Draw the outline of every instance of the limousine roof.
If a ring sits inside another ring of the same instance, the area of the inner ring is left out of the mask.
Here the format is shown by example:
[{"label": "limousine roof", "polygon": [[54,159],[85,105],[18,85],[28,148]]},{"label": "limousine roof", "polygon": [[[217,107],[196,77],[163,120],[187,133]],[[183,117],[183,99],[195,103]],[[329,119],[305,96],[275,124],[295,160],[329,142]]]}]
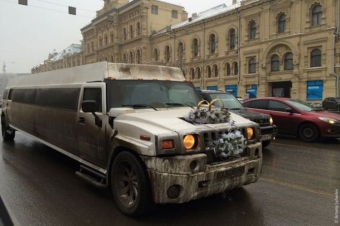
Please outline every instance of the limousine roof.
[{"label": "limousine roof", "polygon": [[105,81],[103,80],[111,76],[113,79],[130,80],[144,79],[145,80],[163,80],[182,81],[185,79],[180,69],[178,68],[152,65],[130,64],[100,62],[74,67],[40,73],[15,78],[10,80],[7,87],[39,86],[42,85],[77,84],[96,81]]}]

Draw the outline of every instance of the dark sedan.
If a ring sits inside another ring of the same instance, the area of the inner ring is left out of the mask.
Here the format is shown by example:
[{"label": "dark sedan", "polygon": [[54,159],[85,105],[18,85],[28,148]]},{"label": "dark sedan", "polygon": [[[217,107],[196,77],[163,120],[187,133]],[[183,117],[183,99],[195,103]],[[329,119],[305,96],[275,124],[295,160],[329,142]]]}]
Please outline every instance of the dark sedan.
[{"label": "dark sedan", "polygon": [[243,105],[252,111],[271,115],[277,126],[279,134],[298,136],[301,140],[308,142],[316,141],[319,138],[329,137],[340,138],[340,115],[332,112],[324,111],[320,108],[316,108],[309,104],[303,101],[287,98],[282,98],[269,97],[265,98],[260,98],[247,100]]},{"label": "dark sedan", "polygon": [[322,107],[326,110],[335,110],[340,111],[340,97],[329,97],[325,98],[322,102]]}]

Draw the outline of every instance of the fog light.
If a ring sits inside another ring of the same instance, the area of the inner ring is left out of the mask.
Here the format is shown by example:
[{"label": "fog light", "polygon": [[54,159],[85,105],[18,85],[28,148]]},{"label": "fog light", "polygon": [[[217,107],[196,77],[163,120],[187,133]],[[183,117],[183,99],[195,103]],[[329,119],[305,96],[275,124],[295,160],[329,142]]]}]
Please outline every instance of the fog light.
[{"label": "fog light", "polygon": [[178,198],[180,194],[180,190],[181,190],[179,185],[173,185],[169,187],[167,193],[167,194],[170,199],[174,199]]}]

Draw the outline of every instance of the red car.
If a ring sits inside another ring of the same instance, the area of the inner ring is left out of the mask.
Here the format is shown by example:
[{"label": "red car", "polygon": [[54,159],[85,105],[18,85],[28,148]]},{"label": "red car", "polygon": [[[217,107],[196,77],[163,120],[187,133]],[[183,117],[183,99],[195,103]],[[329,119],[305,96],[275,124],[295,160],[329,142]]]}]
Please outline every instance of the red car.
[{"label": "red car", "polygon": [[274,122],[278,128],[278,134],[298,136],[301,140],[308,142],[316,141],[319,138],[324,138],[329,137],[336,138],[340,138],[340,114],[325,111],[320,108],[317,108],[303,101],[294,99],[286,98],[268,97],[266,98],[261,98],[251,99],[244,102],[243,105],[252,111],[268,114],[272,117]]}]

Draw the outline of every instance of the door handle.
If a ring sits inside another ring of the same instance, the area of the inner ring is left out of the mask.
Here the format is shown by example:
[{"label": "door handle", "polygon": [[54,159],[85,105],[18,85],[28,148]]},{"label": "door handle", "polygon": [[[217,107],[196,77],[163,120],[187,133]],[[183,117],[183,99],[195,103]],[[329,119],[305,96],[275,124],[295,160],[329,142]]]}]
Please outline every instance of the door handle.
[{"label": "door handle", "polygon": [[78,122],[81,123],[85,123],[85,118],[83,117],[79,117],[79,118]]}]

